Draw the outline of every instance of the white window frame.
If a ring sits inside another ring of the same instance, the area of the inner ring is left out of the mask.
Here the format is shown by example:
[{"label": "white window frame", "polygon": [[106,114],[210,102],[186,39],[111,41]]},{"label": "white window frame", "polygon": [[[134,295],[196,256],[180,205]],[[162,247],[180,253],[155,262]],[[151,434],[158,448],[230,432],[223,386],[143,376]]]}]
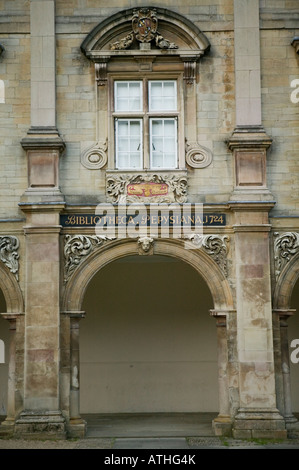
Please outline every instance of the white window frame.
[{"label": "white window frame", "polygon": [[[140,78],[136,76],[121,74],[111,74],[109,77],[110,89],[109,112],[110,117],[109,132],[110,137],[109,154],[109,168],[118,171],[143,171],[152,170],[156,171],[179,170],[185,169],[185,150],[184,127],[184,118],[183,75],[180,73],[168,73],[158,74],[152,73],[150,74],[145,74]],[[142,138],[142,160],[140,168],[119,168],[119,160],[117,154],[117,138],[115,130],[115,119],[142,119],[142,127],[143,131]],[[176,119],[177,124],[175,132],[176,146],[175,165],[167,167],[153,167],[150,137],[150,118],[164,119],[169,118]],[[143,107],[142,111],[131,111],[127,112],[121,111],[117,111],[117,106],[115,106],[116,94],[116,83],[121,81],[124,82],[137,82],[142,83],[142,97]],[[175,85],[176,110],[163,111],[149,111],[150,101],[150,91],[151,87],[150,83],[155,81],[160,82],[173,82]]]}]

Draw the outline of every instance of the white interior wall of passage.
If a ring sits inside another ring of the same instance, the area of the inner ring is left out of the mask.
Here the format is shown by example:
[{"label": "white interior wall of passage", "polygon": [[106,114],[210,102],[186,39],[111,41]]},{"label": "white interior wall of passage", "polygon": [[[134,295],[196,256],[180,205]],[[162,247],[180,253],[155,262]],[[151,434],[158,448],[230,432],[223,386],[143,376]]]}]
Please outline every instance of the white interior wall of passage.
[{"label": "white interior wall of passage", "polygon": [[204,281],[194,269],[185,263],[168,257],[152,256],[136,256],[113,262],[99,271],[91,281],[86,291],[83,308],[86,312],[86,318],[80,321],[80,355],[81,359],[80,384],[81,413],[160,412],[195,412],[218,411],[217,337],[215,320],[209,316],[209,309],[214,308],[210,292]]},{"label": "white interior wall of passage", "polygon": [[[7,394],[8,374],[9,352],[9,322],[0,315],[0,340],[4,341],[5,349],[5,356],[4,358],[5,362],[3,363],[0,362],[0,415],[6,415],[7,411]],[[5,314],[6,310],[6,304],[1,288],[0,290],[0,312]]]},{"label": "white interior wall of passage", "polygon": [[[297,338],[299,342],[299,280],[297,280],[293,290],[292,298],[292,302],[291,307],[297,310],[295,314],[288,321],[288,334],[290,357],[294,348],[291,348],[291,341]],[[290,359],[291,388],[291,392],[293,412],[299,413],[299,363],[292,363],[291,358]],[[297,353],[297,358],[299,355]]]}]

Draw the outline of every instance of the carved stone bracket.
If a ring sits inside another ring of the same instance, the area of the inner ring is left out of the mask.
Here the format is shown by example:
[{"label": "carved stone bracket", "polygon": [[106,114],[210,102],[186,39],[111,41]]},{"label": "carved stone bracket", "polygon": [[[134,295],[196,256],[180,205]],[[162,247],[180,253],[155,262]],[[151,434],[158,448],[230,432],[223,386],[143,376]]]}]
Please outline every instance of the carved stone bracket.
[{"label": "carved stone bracket", "polygon": [[125,175],[117,174],[107,174],[106,188],[108,201],[114,203],[133,203],[137,202],[150,203],[183,203],[187,201],[187,176],[180,174],[149,174],[129,174]]},{"label": "carved stone bracket", "polygon": [[82,262],[94,249],[103,245],[106,240],[112,240],[113,238],[104,237],[97,236],[75,235],[73,236],[69,235],[65,235],[64,240],[65,243],[64,248],[64,256],[65,260],[64,273],[64,284],[68,281],[74,271]]},{"label": "carved stone bracket", "polygon": [[17,237],[13,236],[0,236],[0,259],[9,269],[15,276],[18,281],[18,277],[19,265],[18,261],[19,257],[18,251],[19,247],[19,241]]},{"label": "carved stone bracket", "polygon": [[194,60],[187,60],[189,61],[184,61],[184,80],[185,80],[187,84],[193,84],[194,81],[196,77],[196,61]]},{"label": "carved stone bracket", "polygon": [[274,234],[275,239],[274,244],[274,252],[275,274],[276,280],[277,280],[286,264],[291,260],[291,258],[299,252],[299,233],[293,232],[287,232],[280,235],[277,231]]},{"label": "carved stone bracket", "polygon": [[209,255],[218,265],[227,278],[227,257],[228,249],[229,237],[225,235],[224,236],[214,235],[208,235],[192,234],[187,237],[195,248],[201,249]]},{"label": "carved stone bracket", "polygon": [[190,167],[195,168],[204,168],[210,165],[212,161],[213,157],[211,150],[198,144],[197,142],[188,142],[186,139],[186,144],[185,148],[186,154],[186,162]]},{"label": "carved stone bracket", "polygon": [[100,169],[106,165],[108,159],[107,154],[108,145],[107,140],[104,142],[98,142],[90,147],[82,153],[81,158],[81,162],[84,167],[88,169]]},{"label": "carved stone bracket", "polygon": [[107,66],[109,58],[104,58],[106,59],[103,59],[99,62],[95,63],[95,69],[96,79],[98,86],[101,86],[106,85],[107,81]]}]

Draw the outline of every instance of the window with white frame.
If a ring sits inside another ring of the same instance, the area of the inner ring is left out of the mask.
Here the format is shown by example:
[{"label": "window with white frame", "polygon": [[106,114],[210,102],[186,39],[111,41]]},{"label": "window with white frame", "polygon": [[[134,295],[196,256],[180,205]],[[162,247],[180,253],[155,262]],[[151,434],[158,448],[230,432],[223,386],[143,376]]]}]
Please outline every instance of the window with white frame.
[{"label": "window with white frame", "polygon": [[116,169],[123,169],[140,170],[148,168],[153,170],[178,168],[178,117],[177,80],[144,80],[115,80],[114,85],[114,105],[113,109],[114,129],[115,165]]}]

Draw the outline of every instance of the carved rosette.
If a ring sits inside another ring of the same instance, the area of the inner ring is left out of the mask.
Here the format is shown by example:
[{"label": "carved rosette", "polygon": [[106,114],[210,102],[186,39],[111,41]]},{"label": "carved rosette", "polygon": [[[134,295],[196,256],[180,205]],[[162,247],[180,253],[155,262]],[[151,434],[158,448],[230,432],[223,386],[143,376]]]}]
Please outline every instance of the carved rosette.
[{"label": "carved rosette", "polygon": [[[123,175],[111,174],[107,176],[106,184],[107,198],[109,202],[122,204],[129,203],[136,203],[140,202],[145,203],[185,203],[187,200],[187,178],[188,177],[169,173],[164,175],[157,174],[131,175],[133,174]],[[148,183],[150,185],[161,185],[162,191],[161,189],[161,194],[154,195],[149,191],[147,196],[145,195],[136,195],[129,192],[128,189],[135,185],[135,189],[140,185],[145,185]]]},{"label": "carved rosette", "polygon": [[227,258],[229,238],[228,236],[210,235],[190,234],[188,238],[196,248],[204,250],[218,265],[227,278]]},{"label": "carved rosette", "polygon": [[98,236],[76,235],[73,236],[69,235],[65,235],[64,240],[65,243],[64,248],[64,256],[65,260],[64,273],[64,282],[66,283],[69,279],[74,271],[82,262],[87,256],[91,254],[94,249],[101,246],[107,240],[111,240],[114,238],[102,237]]},{"label": "carved rosette", "polygon": [[19,257],[18,251],[19,247],[19,241],[17,237],[13,236],[0,236],[0,260],[9,268],[10,272],[14,274],[18,281],[19,261],[18,263]]},{"label": "carved rosette", "polygon": [[90,147],[86,150],[84,152],[81,156],[81,162],[84,167],[88,169],[100,169],[106,165],[107,161],[107,152],[108,144],[107,146],[107,140],[104,142],[98,142],[94,145]]},{"label": "carved rosette", "polygon": [[286,265],[291,259],[295,255],[299,252],[299,233],[293,232],[287,232],[281,235],[277,232],[274,233],[275,240],[274,243],[274,253],[275,273],[276,281]]},{"label": "carved rosette", "polygon": [[186,154],[185,159],[186,157],[186,162],[190,167],[195,168],[204,168],[210,165],[212,161],[213,156],[211,150],[198,144],[197,142],[190,142],[186,141],[186,149],[185,147]]}]

